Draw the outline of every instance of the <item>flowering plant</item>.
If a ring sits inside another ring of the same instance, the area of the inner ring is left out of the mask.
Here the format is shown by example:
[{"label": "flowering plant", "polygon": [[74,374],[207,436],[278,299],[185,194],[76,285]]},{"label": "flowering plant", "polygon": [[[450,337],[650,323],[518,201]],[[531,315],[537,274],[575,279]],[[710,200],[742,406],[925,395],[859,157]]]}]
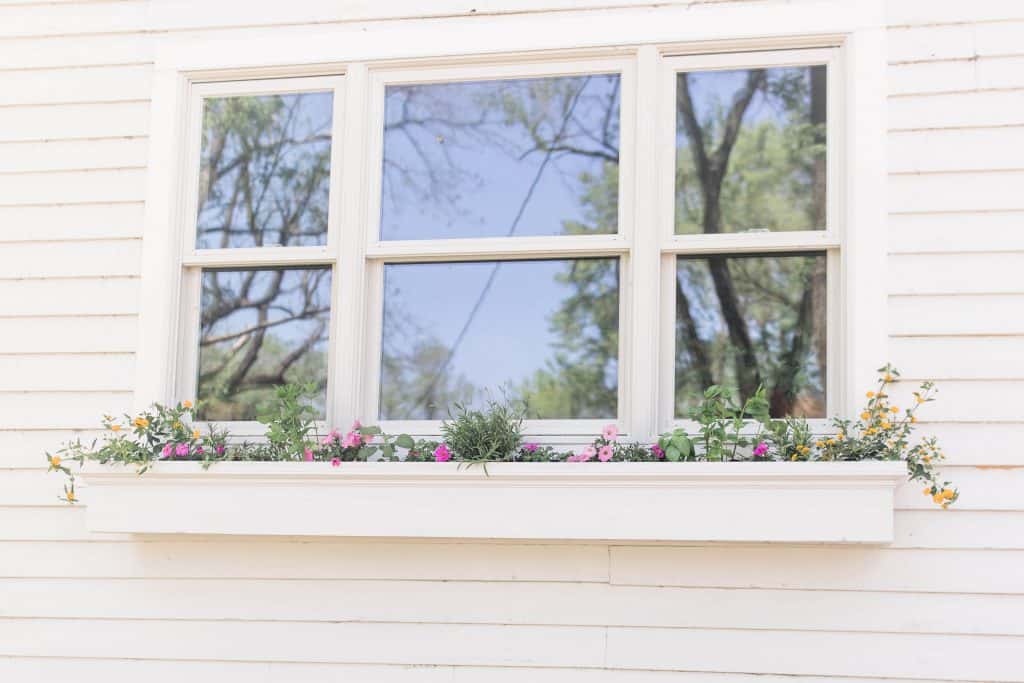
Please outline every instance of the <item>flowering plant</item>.
[{"label": "flowering plant", "polygon": [[276,411],[260,418],[268,429],[265,443],[230,443],[227,432],[211,426],[205,435],[193,426],[195,407],[189,400],[170,407],[158,404],[136,416],[104,417],[105,437],[86,446],[77,439],[46,455],[49,471],[59,471],[67,477],[62,501],[76,503],[75,479],[69,463],[89,461],[135,465],[140,475],[160,460],[193,460],[208,465],[222,460],[295,461],[330,461],[335,467],[346,461],[380,461],[485,463],[498,461],[541,462],[786,461],[905,460],[910,479],[926,484],[923,492],[944,508],[957,501],[960,492],[947,481],[940,482],[936,466],[944,457],[934,438],[911,441],[919,407],[934,400],[935,386],[927,381],[914,393],[914,405],[901,409],[891,404],[888,390],[900,375],[890,364],[880,369],[879,386],[867,393],[868,403],[858,420],[833,419],[834,433],[816,437],[804,418],[771,419],[762,389],[740,404],[728,388],[713,386],[704,391],[703,400],[690,414],[699,427],[693,436],[681,428],[662,434],[654,445],[621,441],[618,426],[608,423],[597,436],[577,451],[559,451],[551,446],[523,441],[522,427],[526,406],[491,401],[484,410],[456,406],[456,413],[442,423],[442,441],[415,439],[406,434],[390,435],[375,426],[365,426],[356,421],[346,433],[331,429],[322,439],[316,435],[315,411],[307,404],[310,387],[292,386],[279,387]]}]

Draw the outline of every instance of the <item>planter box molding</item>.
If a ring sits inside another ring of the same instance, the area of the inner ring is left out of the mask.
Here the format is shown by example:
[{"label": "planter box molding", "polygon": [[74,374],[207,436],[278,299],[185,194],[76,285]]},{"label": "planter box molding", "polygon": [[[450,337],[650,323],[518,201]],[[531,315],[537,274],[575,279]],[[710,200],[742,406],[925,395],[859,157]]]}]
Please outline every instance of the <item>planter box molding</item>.
[{"label": "planter box molding", "polygon": [[906,464],[898,461],[726,463],[491,463],[486,466],[452,463],[381,463],[347,462],[334,469],[329,463],[242,462],[216,463],[205,471],[198,462],[159,463],[140,477],[129,467],[91,465],[82,474],[88,529],[98,532],[165,534],[232,534],[243,535],[583,541],[886,544],[893,540],[893,491],[906,477]]}]

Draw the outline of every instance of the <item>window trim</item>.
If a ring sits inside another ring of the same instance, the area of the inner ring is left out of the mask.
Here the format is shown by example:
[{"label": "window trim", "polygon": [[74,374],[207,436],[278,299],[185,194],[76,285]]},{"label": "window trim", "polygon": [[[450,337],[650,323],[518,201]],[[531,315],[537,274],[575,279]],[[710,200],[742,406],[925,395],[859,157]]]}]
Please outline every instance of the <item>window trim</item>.
[{"label": "window trim", "polygon": [[[807,48],[841,44],[847,73],[842,114],[846,124],[842,180],[829,186],[830,192],[842,192],[845,233],[841,258],[842,278],[834,284],[843,301],[841,328],[829,336],[840,335],[846,347],[838,366],[846,376],[840,396],[829,412],[847,415],[885,353],[885,93],[884,4],[879,0],[851,4],[836,0],[811,7],[715,5],[571,11],[555,22],[546,14],[454,18],[429,22],[403,21],[376,27],[369,22],[326,27],[320,32],[282,30],[265,39],[185,40],[172,36],[160,37],[154,66],[150,148],[140,291],[140,322],[135,399],[136,407],[175,399],[178,335],[182,322],[179,283],[184,259],[180,250],[182,217],[189,214],[183,203],[187,101],[191,87],[211,81],[345,74],[345,113],[334,149],[346,151],[332,168],[330,211],[339,225],[363,225],[373,184],[363,177],[367,153],[362,133],[370,116],[365,103],[348,95],[369,87],[370,65],[387,67],[458,62],[474,68],[504,61],[551,59],[550,50],[576,58],[636,55],[637,108],[657,107],[657,84],[650,68],[665,56],[719,52]],[[628,330],[660,330],[639,339],[629,355],[638,360],[633,368],[620,367],[620,393],[627,385],[631,400],[619,404],[621,423],[630,438],[649,441],[664,424],[657,349],[665,344],[659,319],[666,273],[674,279],[674,270],[655,268],[670,256],[660,255],[660,237],[647,229],[632,234],[632,255],[623,261],[621,299],[630,311],[620,322],[623,343],[630,343]],[[362,415],[366,380],[367,335],[342,334],[342,321],[366,318],[368,281],[353,266],[368,257],[398,256],[395,244],[368,247],[363,230],[337,230],[337,256],[333,281],[335,289],[352,293],[333,306],[330,383],[328,422],[342,425]],[[632,182],[635,203],[627,213],[620,204],[620,232],[626,221],[653,226],[659,192],[653,164],[637,164]],[[655,130],[636,127],[636,159],[649,158],[658,142]],[[554,245],[531,245],[531,255]],[[549,440],[571,442],[572,434]]]}]

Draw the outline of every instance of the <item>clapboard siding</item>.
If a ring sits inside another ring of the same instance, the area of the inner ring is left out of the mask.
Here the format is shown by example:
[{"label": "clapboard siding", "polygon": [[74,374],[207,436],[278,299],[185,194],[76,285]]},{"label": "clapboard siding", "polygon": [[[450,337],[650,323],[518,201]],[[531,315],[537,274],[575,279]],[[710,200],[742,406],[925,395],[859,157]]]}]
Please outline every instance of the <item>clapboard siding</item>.
[{"label": "clapboard siding", "polygon": [[[255,0],[245,6],[205,0],[0,0],[0,416],[0,681],[236,680],[299,683],[352,680],[392,683],[748,683],[1024,680],[1018,653],[1024,649],[1024,450],[1024,413],[1018,408],[1024,385],[1024,173],[1024,5],[1016,0],[976,0],[970,3],[888,0],[889,127],[888,354],[910,380],[938,379],[941,399],[922,410],[922,432],[940,437],[948,456],[946,473],[963,491],[956,509],[939,511],[910,483],[898,491],[894,543],[890,548],[709,546],[699,547],[230,538],[184,539],[89,533],[84,510],[58,501],[61,477],[44,472],[43,452],[70,438],[94,439],[99,414],[127,412],[132,404],[153,62],[158,36],[263,40],[328,24],[458,17],[469,25],[490,15],[547,11],[556,22],[569,10],[654,5],[650,0],[467,0],[364,2]],[[906,405],[907,386],[893,394]]]}]

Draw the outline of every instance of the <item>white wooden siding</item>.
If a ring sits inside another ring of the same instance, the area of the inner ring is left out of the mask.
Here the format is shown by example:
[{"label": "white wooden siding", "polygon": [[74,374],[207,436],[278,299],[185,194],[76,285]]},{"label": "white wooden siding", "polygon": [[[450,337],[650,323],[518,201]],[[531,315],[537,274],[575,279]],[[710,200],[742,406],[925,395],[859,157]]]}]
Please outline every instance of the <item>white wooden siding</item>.
[{"label": "white wooden siding", "polygon": [[240,5],[206,0],[0,0],[0,481],[0,681],[239,681],[306,683],[346,680],[416,683],[779,683],[797,681],[1024,681],[1024,449],[1024,279],[1024,4],[1016,0],[889,0],[889,356],[912,379],[940,379],[941,401],[928,407],[923,427],[943,439],[964,498],[952,511],[935,510],[914,486],[898,494],[895,545],[885,549],[411,543],[285,539],[167,539],[89,534],[82,513],[57,501],[59,481],[42,473],[42,451],[71,436],[93,437],[97,415],[130,407],[138,314],[140,251],[154,36],[168,32],[240,39],[320,24],[488,14],[550,12],[552,22],[566,9],[644,6],[645,0],[444,0],[436,2],[256,1]]}]

